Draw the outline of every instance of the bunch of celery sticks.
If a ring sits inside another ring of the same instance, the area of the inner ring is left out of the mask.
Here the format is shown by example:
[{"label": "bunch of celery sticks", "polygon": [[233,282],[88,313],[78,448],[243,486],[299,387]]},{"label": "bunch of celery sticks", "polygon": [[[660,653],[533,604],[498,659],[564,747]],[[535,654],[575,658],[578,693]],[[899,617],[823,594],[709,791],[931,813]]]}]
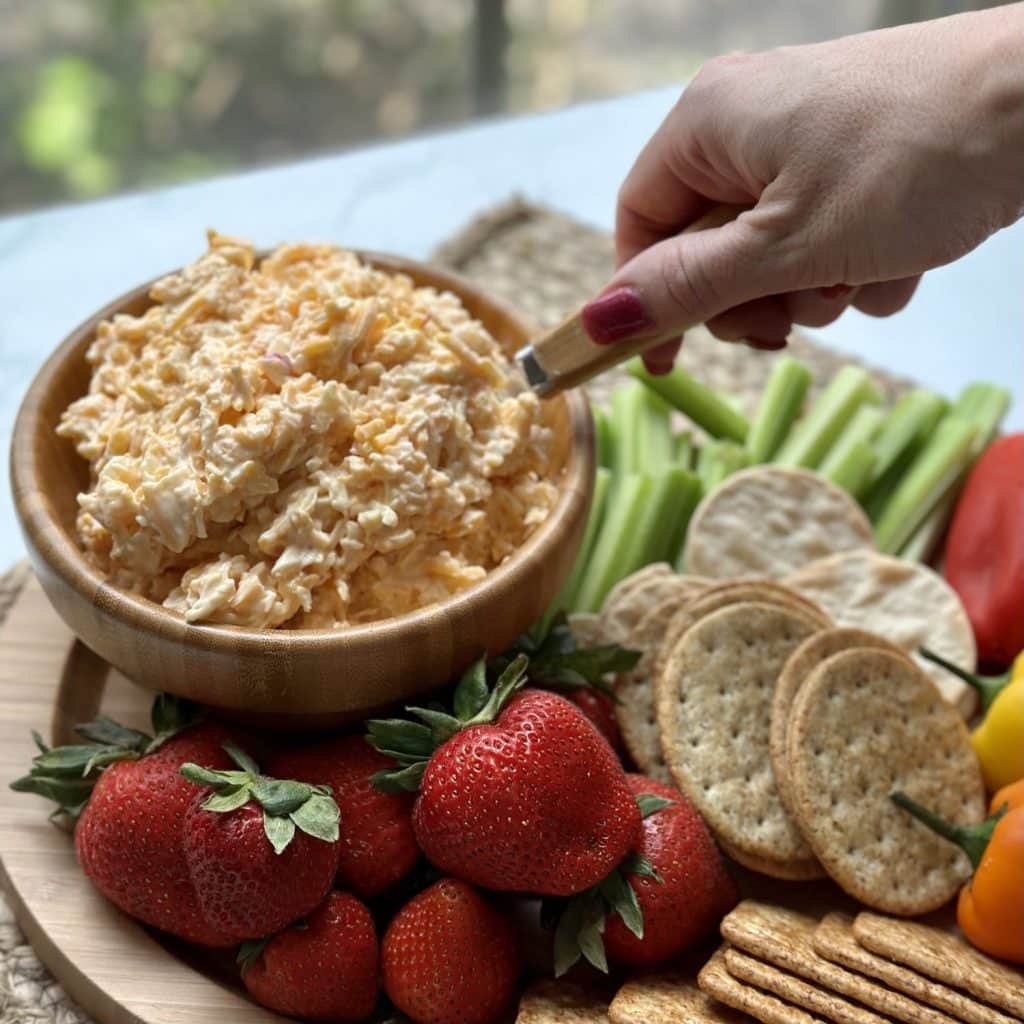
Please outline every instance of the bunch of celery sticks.
[{"label": "bunch of celery sticks", "polygon": [[[844,366],[805,412],[801,410],[812,378],[809,368],[792,357],[777,359],[752,422],[743,416],[732,398],[717,394],[678,367],[665,376],[651,376],[637,359],[626,367],[635,380],[615,390],[608,408],[595,408],[598,464],[592,505],[577,563],[551,611],[597,611],[611,586],[645,564],[664,560],[681,567],[688,523],[700,499],[737,470],[764,463],[813,469],[858,499],[872,521],[879,550],[919,561],[929,557],[940,540],[969,467],[996,434],[1011,399],[1006,390],[987,383],[970,383],[953,402],[920,388],[904,393],[886,410],[873,379],[861,367]],[[670,410],[678,410],[707,435],[698,446],[689,432],[672,433]]]}]

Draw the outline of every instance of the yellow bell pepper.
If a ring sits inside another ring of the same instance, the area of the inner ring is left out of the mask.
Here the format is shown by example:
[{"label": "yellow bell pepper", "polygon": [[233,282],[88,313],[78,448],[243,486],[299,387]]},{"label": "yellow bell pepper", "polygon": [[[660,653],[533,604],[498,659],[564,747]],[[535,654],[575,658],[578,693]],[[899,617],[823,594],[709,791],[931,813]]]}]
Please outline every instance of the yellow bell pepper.
[{"label": "yellow bell pepper", "polygon": [[992,677],[980,677],[961,669],[923,647],[920,653],[929,660],[941,665],[977,689],[981,697],[984,717],[971,736],[972,745],[977,755],[987,790],[991,793],[1024,778],[1024,652],[1019,653],[1006,675]]}]

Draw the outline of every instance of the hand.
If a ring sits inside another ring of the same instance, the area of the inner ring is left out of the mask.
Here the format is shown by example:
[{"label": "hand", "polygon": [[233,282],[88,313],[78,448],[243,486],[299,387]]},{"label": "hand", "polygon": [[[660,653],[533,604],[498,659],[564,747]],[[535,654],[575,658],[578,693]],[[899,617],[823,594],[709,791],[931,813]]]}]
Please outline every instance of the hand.
[{"label": "hand", "polygon": [[[584,308],[584,324],[595,341],[610,342],[705,323],[718,338],[768,348],[781,348],[793,324],[824,326],[851,304],[876,317],[892,314],[909,302],[922,272],[957,259],[1024,213],[1024,3],[1007,7],[849,37],[827,43],[714,59],[703,67],[638,158],[619,193],[616,229],[618,270],[603,294]],[[724,227],[679,236],[680,230],[718,202],[753,206]],[[644,358],[653,372],[668,370],[679,345],[672,342],[649,351]]]}]

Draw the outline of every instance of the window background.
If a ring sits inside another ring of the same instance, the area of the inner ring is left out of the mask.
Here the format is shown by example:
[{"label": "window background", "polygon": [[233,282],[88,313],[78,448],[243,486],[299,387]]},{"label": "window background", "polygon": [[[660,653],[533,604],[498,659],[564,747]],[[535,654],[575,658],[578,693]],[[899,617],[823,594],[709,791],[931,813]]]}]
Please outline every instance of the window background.
[{"label": "window background", "polygon": [[178,181],[360,144],[486,115],[543,110],[573,102],[686,80],[709,56],[728,51],[810,41],[984,5],[950,0],[534,0],[0,0],[0,212]]}]

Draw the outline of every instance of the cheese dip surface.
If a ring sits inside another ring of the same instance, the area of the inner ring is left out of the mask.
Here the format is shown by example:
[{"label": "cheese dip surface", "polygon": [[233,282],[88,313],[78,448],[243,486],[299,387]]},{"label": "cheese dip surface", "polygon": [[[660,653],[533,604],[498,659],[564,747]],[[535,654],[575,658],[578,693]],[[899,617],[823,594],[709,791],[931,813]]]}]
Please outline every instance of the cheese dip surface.
[{"label": "cheese dip surface", "polygon": [[284,245],[260,262],[249,243],[211,233],[208,251],[194,263],[151,287],[153,306],[140,316],[117,315],[100,325],[86,357],[93,367],[89,393],[65,410],[59,430],[91,465],[90,487],[79,496],[77,532],[88,559],[116,585],[161,603],[192,621],[261,627],[332,628],[396,616],[446,598],[480,579],[515,551],[548,515],[557,493],[548,475],[553,441],[536,397],[520,383],[517,370],[488,331],[450,293],[414,286],[408,277],[374,270],[349,252],[328,245]]}]

